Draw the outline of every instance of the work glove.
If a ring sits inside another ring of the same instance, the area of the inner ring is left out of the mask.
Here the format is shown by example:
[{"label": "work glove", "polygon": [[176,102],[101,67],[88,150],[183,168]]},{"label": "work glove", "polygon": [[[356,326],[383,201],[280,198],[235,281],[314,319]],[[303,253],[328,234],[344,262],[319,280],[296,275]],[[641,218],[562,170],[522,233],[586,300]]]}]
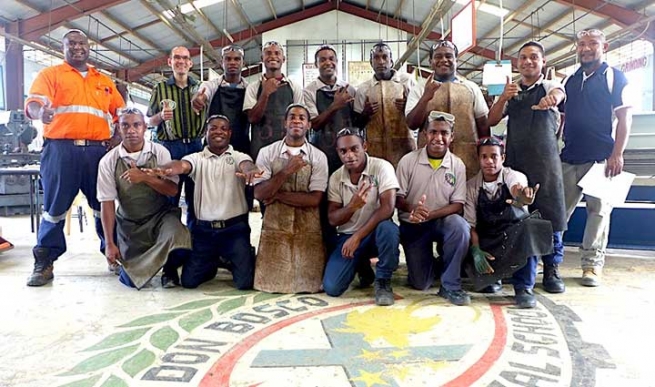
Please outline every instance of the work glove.
[{"label": "work glove", "polygon": [[474,265],[477,272],[481,274],[490,274],[494,272],[492,267],[488,261],[496,259],[489,253],[484,251],[478,246],[471,246],[470,251],[474,261]]}]

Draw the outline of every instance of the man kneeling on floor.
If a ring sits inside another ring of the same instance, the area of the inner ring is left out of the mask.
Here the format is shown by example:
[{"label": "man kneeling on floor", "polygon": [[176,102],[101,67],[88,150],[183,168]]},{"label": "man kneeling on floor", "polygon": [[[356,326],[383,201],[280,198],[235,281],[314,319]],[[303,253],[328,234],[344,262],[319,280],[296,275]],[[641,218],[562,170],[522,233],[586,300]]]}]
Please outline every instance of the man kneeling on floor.
[{"label": "man kneeling on floor", "polygon": [[214,115],[207,119],[206,146],[202,151],[185,156],[181,161],[174,161],[156,172],[165,175],[173,175],[188,174],[195,183],[194,208],[197,219],[191,229],[193,244],[193,251],[183,268],[181,282],[184,288],[195,288],[215,277],[222,258],[228,262],[235,286],[242,290],[253,288],[255,261],[255,255],[250,243],[250,229],[248,221],[248,207],[245,194],[245,184],[252,185],[253,180],[262,175],[249,155],[234,150],[230,143],[232,132],[229,119],[222,115]]},{"label": "man kneeling on floor", "polygon": [[549,221],[541,219],[538,213],[529,214],[526,206],[533,203],[540,185],[528,188],[528,180],[524,174],[502,165],[505,159],[504,144],[498,138],[488,137],[480,140],[478,144],[478,155],[480,166],[480,172],[467,182],[467,198],[464,209],[465,217],[471,226],[471,253],[473,260],[464,266],[476,289],[482,289],[497,284],[501,279],[511,275],[515,293],[515,303],[520,308],[532,308],[536,306],[533,290],[535,280],[538,257],[552,252],[552,227]]},{"label": "man kneeling on floor", "polygon": [[451,114],[433,110],[428,117],[428,125],[425,131],[427,140],[425,146],[407,154],[400,160],[396,171],[400,187],[396,200],[396,206],[399,211],[401,241],[406,255],[409,285],[418,290],[427,290],[433,285],[436,273],[436,261],[433,256],[433,241],[441,246],[444,268],[441,274],[441,285],[438,295],[457,305],[470,305],[470,296],[462,290],[460,275],[463,261],[469,248],[470,237],[469,224],[460,216],[466,199],[466,168],[462,160],[449,151],[449,146],[452,140],[455,117]]},{"label": "man kneeling on floor", "polygon": [[[180,220],[180,208],[171,206],[169,198],[177,194],[177,177],[159,177],[147,171],[171,161],[170,152],[161,145],[144,140],[146,127],[144,115],[137,109],[130,108],[123,110],[119,120],[119,128],[123,142],[100,159],[97,188],[97,197],[101,205],[101,218],[107,244],[105,254],[110,264],[118,263],[122,265],[119,279],[125,285],[141,289],[163,268],[162,287],[173,287],[179,282],[177,270],[191,247],[191,239],[188,231]],[[113,232],[116,225],[117,241]],[[115,200],[120,204],[116,211]]]},{"label": "man kneeling on floor", "polygon": [[330,224],[337,228],[336,248],[330,255],[324,275],[323,284],[325,292],[331,296],[339,296],[347,290],[355,275],[356,267],[366,266],[370,270],[369,258],[378,257],[375,276],[375,301],[377,305],[386,306],[395,303],[390,283],[393,271],[397,268],[399,260],[399,228],[391,219],[395,206],[395,196],[399,186],[392,164],[385,160],[368,156],[366,152],[367,146],[364,137],[357,128],[345,128],[337,133],[337,152],[343,165],[331,175],[328,188],[328,216]]}]

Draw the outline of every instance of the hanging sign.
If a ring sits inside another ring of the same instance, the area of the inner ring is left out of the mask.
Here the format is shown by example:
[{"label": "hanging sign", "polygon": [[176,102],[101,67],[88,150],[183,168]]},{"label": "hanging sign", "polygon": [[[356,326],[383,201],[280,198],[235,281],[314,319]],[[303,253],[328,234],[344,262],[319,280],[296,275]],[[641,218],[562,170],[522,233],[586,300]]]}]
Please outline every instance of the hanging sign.
[{"label": "hanging sign", "polygon": [[512,72],[511,61],[509,60],[503,60],[499,62],[495,61],[488,61],[483,68],[483,77],[482,84],[488,87],[488,95],[494,96],[502,94],[502,93],[509,77],[511,81]]},{"label": "hanging sign", "polygon": [[455,15],[451,18],[452,41],[458,48],[460,55],[472,48],[476,45],[476,16],[474,2],[472,0],[466,5]]}]

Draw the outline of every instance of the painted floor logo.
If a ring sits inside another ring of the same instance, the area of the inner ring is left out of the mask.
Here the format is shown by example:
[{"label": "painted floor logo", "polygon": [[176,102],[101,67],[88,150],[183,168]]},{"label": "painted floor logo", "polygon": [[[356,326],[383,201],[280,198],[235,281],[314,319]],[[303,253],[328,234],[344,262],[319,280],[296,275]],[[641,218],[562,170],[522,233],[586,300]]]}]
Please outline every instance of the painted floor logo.
[{"label": "painted floor logo", "polygon": [[226,291],[208,294],[206,298],[170,308],[164,313],[143,317],[118,327],[118,331],[86,350],[91,356],[60,376],[66,378],[64,386],[213,386],[326,386],[473,386],[594,386],[596,368],[614,368],[603,347],[582,342],[574,325],[579,319],[569,308],[559,306],[540,295],[538,308],[527,310],[516,309],[503,297],[478,298],[470,307],[454,307],[439,298],[402,288],[405,297],[391,307],[376,307],[364,291],[352,291],[353,298],[330,298],[323,295],[275,295],[252,292]]}]

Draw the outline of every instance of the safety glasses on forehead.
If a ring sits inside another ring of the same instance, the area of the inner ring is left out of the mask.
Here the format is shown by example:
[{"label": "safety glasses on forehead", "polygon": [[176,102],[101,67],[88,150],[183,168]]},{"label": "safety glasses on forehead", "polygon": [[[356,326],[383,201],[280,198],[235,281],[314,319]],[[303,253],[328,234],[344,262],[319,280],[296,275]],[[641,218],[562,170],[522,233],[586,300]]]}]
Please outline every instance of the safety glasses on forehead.
[{"label": "safety glasses on forehead", "polygon": [[428,117],[429,122],[438,121],[445,121],[451,124],[452,125],[454,125],[455,121],[455,117],[451,114],[443,112],[437,111],[431,111]]},{"label": "safety glasses on forehead", "polygon": [[337,132],[336,138],[340,138],[341,137],[350,135],[354,135],[363,139],[367,138],[366,137],[366,133],[365,129],[361,129],[356,127],[346,127]]},{"label": "safety glasses on forehead", "polygon": [[477,145],[478,147],[483,146],[489,146],[489,145],[493,146],[497,146],[504,147],[504,145],[503,141],[498,138],[494,137],[484,137],[479,140]]},{"label": "safety glasses on forehead", "polygon": [[226,46],[221,49],[221,54],[223,57],[226,53],[231,52],[237,52],[241,54],[241,56],[244,56],[245,52],[243,48],[237,45],[228,45],[230,46]]},{"label": "safety glasses on forehead", "polygon": [[445,40],[437,40],[431,47],[431,51],[432,53],[437,49],[441,47],[445,47],[449,48],[453,50],[455,54],[455,56],[458,56],[458,49],[455,44],[449,41]]},{"label": "safety glasses on forehead", "polygon": [[209,122],[215,119],[222,119],[229,123],[231,123],[230,122],[229,118],[224,115],[217,114],[213,115],[207,118],[206,123],[207,124],[209,124]]},{"label": "safety glasses on forehead", "polygon": [[595,37],[600,37],[605,38],[605,34],[601,31],[597,29],[586,29],[588,30],[583,30],[576,33],[576,35],[577,39],[581,39],[581,38],[586,36]]},{"label": "safety glasses on forehead", "polygon": [[118,115],[127,114],[138,114],[143,115],[143,114],[138,108],[134,107],[127,107],[118,110]]},{"label": "safety glasses on forehead", "polygon": [[284,51],[284,50],[281,44],[275,41],[269,41],[265,43],[264,43],[262,47],[262,51],[263,51],[269,47],[274,46],[278,46],[283,53]]}]

